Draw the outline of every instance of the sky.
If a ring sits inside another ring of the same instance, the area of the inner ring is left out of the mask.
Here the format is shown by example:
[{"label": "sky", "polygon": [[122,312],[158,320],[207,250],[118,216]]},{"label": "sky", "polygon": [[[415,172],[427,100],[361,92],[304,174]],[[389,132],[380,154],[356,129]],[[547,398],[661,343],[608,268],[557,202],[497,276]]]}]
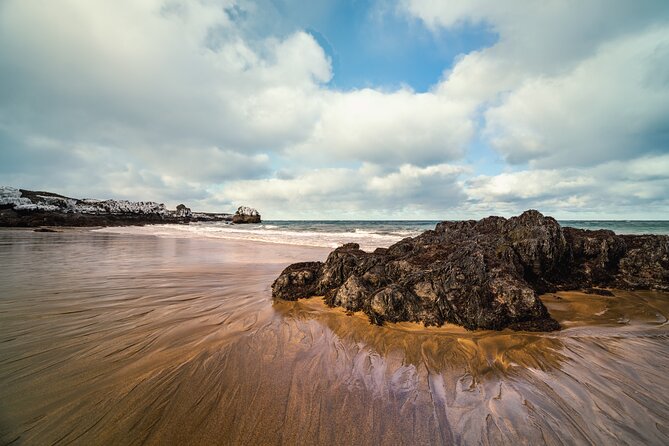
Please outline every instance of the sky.
[{"label": "sky", "polygon": [[243,204],[258,208],[265,219],[459,219],[516,214],[531,208],[562,219],[669,219],[669,3],[665,0],[339,0],[304,1],[292,0],[0,0],[0,185],[56,192],[67,196],[159,201],[174,209],[179,202],[199,211],[230,211]]}]

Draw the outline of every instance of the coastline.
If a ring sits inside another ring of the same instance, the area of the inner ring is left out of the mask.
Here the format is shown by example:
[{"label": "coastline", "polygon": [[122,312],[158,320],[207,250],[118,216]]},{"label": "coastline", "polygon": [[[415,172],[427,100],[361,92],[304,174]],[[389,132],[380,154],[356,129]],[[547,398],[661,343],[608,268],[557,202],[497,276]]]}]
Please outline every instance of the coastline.
[{"label": "coastline", "polygon": [[151,201],[136,201],[109,199],[73,198],[47,191],[36,191],[5,186],[0,186],[0,227],[36,227],[47,226],[60,227],[125,226],[155,224],[184,224],[201,221],[214,222],[223,221],[238,224],[261,223],[261,215],[256,209],[245,206],[239,206],[235,213],[216,213],[194,212],[183,204],[177,205],[175,210],[168,210],[164,204]]}]

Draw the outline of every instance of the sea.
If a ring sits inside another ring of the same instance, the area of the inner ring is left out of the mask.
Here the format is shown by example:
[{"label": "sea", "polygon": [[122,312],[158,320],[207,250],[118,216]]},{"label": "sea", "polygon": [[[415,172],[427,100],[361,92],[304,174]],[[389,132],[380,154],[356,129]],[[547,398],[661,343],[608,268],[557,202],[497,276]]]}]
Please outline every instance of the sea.
[{"label": "sea", "polygon": [[[357,243],[365,250],[372,250],[378,247],[387,247],[407,237],[414,237],[427,230],[434,229],[439,221],[433,220],[370,221],[366,220],[354,221],[275,221],[269,220],[260,224],[234,225],[223,222],[204,222],[185,225],[155,225],[140,227],[117,227],[100,229],[104,232],[142,234],[176,238],[209,238],[234,239],[303,246],[334,248],[345,243]],[[642,221],[638,220],[559,220],[560,225],[590,230],[603,229],[611,230],[619,234],[669,234],[669,220]]]}]

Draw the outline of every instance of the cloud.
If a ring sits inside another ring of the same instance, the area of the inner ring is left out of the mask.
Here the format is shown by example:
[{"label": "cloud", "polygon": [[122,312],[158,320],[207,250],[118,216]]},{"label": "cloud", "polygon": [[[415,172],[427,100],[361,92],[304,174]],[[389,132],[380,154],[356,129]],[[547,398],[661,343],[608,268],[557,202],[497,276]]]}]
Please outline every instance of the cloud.
[{"label": "cloud", "polygon": [[402,3],[405,10],[435,30],[441,27],[457,27],[467,22],[486,23],[499,34],[499,41],[491,47],[465,55],[452,69],[446,72],[443,80],[435,89],[442,97],[476,103],[483,117],[483,136],[511,163],[533,162],[538,166],[593,164],[666,150],[669,126],[666,116],[669,93],[669,11],[664,1],[646,1],[631,3],[626,1],[554,2],[497,1],[491,0],[436,2],[425,0],[409,0]]},{"label": "cloud", "polygon": [[356,90],[348,92],[325,92],[322,97],[323,103],[322,112],[312,134],[304,143],[296,145],[289,153],[301,155],[317,152],[335,159],[355,160],[390,165],[409,163],[423,165],[436,164],[461,158],[474,132],[474,124],[470,116],[471,109],[455,102],[443,101],[433,93],[416,93],[406,88],[392,92],[382,92],[370,89]]},{"label": "cloud", "polygon": [[[151,157],[156,170],[167,168],[177,159],[192,165],[199,159],[200,171],[211,166],[212,147],[220,148],[220,153],[242,156],[279,149],[308,135],[316,114],[310,97],[331,75],[329,63],[323,51],[308,33],[297,31],[281,39],[270,37],[251,42],[244,39],[225,11],[232,2],[140,2],[126,1],[110,3],[71,0],[52,8],[32,1],[3,1],[0,19],[0,73],[2,77],[0,115],[3,130],[26,144],[37,137],[58,140],[64,145],[106,145],[126,159]],[[213,32],[223,36],[214,49],[205,45]]]},{"label": "cloud", "polygon": [[368,219],[381,218],[406,218],[408,214],[413,217],[444,215],[447,210],[460,204],[465,198],[459,178],[467,169],[446,164],[437,165],[423,168],[406,164],[390,172],[373,165],[366,164],[358,168],[333,168],[310,170],[290,178],[277,178],[232,182],[220,191],[221,196],[235,196],[238,203],[255,203],[259,208],[270,210],[270,218],[328,218],[337,219],[360,218]]},{"label": "cloud", "polygon": [[665,166],[669,135],[669,12],[664,1],[644,1],[538,2],[485,0],[438,2],[426,0],[401,1],[401,9],[436,32],[443,28],[456,29],[470,23],[489,26],[500,37],[494,45],[462,56],[432,90],[441,98],[470,105],[481,122],[475,133],[514,167],[498,166],[503,173],[473,176],[466,180],[464,186],[469,198],[462,208],[464,214],[515,213],[531,206],[564,215],[656,216],[666,214],[669,203],[663,192],[669,185],[661,169]]},{"label": "cloud", "polygon": [[499,202],[527,202],[531,200],[544,200],[568,196],[572,194],[579,194],[595,186],[595,179],[578,171],[538,170],[498,174],[494,176],[481,176],[473,178],[468,181],[468,191],[471,196],[481,201],[494,203]]},{"label": "cloud", "polygon": [[[542,206],[562,212],[618,209],[631,215],[643,208],[666,212],[664,165],[669,141],[669,11],[664,0],[632,2],[615,0],[529,2],[484,0],[438,2],[423,0],[400,0],[396,6],[411,21],[426,25],[438,39],[440,30],[485,29],[499,37],[493,45],[458,56],[429,91],[418,93],[410,87],[339,90],[332,86],[333,63],[313,35],[294,24],[326,19],[334,4],[331,0],[306,7],[293,0],[174,0],[120,1],[67,0],[47,5],[35,0],[4,0],[0,6],[0,182],[75,195],[164,200],[171,206],[183,201],[210,211],[237,204],[254,205],[271,217],[336,218],[456,218]],[[383,21],[392,5],[382,0],[368,7]],[[499,159],[482,167],[475,158],[488,150],[495,150]]]},{"label": "cloud", "polygon": [[546,169],[503,173],[492,176],[480,175],[466,181],[465,190],[474,206],[470,209],[475,209],[482,213],[494,211],[512,214],[531,207],[560,216],[576,216],[576,218],[601,218],[605,216],[612,218],[656,218],[664,213],[669,205],[669,196],[665,193],[669,188],[669,154],[640,157],[630,162],[612,161],[588,168]]},{"label": "cloud", "polygon": [[[270,155],[277,154],[292,163],[299,159],[307,163],[364,161],[395,167],[404,163],[428,165],[461,158],[474,129],[467,109],[438,99],[433,93],[416,94],[407,87],[393,92],[368,89],[346,92],[332,91],[325,85],[333,75],[328,57],[309,33],[297,30],[279,36],[250,34],[244,15],[257,14],[260,22],[263,16],[254,3],[227,1],[122,1],[113,3],[70,0],[53,7],[45,7],[37,1],[4,1],[0,18],[0,95],[0,129],[6,138],[17,142],[6,151],[22,150],[22,154],[4,157],[14,171],[49,170],[41,140],[70,159],[70,168],[89,169],[96,161],[110,169],[131,164],[134,169],[206,184],[269,175]],[[82,160],[85,150],[92,155]]]},{"label": "cloud", "polygon": [[627,159],[648,153],[656,153],[668,150],[669,143],[669,32],[669,27],[652,29],[606,43],[591,57],[585,60],[563,75],[530,79],[506,96],[501,104],[486,110],[486,133],[495,148],[513,163],[533,162],[538,166],[592,165],[615,159]]}]

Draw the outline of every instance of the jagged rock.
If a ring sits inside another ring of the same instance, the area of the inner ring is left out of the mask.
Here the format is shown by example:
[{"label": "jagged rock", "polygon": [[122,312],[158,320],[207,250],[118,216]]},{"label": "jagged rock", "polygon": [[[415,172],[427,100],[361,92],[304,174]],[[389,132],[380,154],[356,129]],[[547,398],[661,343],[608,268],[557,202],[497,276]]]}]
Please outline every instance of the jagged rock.
[{"label": "jagged rock", "polygon": [[563,231],[570,247],[573,260],[571,271],[571,279],[574,283],[574,288],[581,287],[590,288],[611,283],[614,278],[615,267],[626,252],[626,245],[623,238],[608,230],[602,230],[590,231],[566,227]]},{"label": "jagged rock", "polygon": [[589,289],[601,287],[669,289],[669,236],[618,236],[610,231],[587,231],[561,227],[556,220],[532,210],[512,218],[491,217],[477,221],[444,222],[416,237],[403,240],[386,249],[378,249],[372,253],[362,252],[357,244],[348,244],[334,250],[324,263],[314,262],[290,265],[272,285],[273,297],[290,300],[322,294],[329,306],[340,306],[350,311],[364,311],[374,323],[407,321],[422,322],[426,325],[441,325],[447,321],[472,329],[501,329],[507,327],[518,330],[547,331],[559,329],[559,324],[552,319],[537,294],[562,289]]},{"label": "jagged rock", "polygon": [[294,264],[286,268],[278,279],[272,284],[274,296],[286,300],[296,300],[300,298],[305,298],[318,294],[317,281],[322,265],[322,262],[305,262]]},{"label": "jagged rock", "polygon": [[615,286],[619,288],[632,289],[655,289],[669,291],[669,236],[638,235],[640,236],[623,235],[622,238],[628,249],[619,261],[618,273],[615,277]]},{"label": "jagged rock", "polygon": [[261,223],[261,216],[257,210],[249,207],[244,206],[240,206],[237,210],[235,214],[232,219],[232,223]]}]

